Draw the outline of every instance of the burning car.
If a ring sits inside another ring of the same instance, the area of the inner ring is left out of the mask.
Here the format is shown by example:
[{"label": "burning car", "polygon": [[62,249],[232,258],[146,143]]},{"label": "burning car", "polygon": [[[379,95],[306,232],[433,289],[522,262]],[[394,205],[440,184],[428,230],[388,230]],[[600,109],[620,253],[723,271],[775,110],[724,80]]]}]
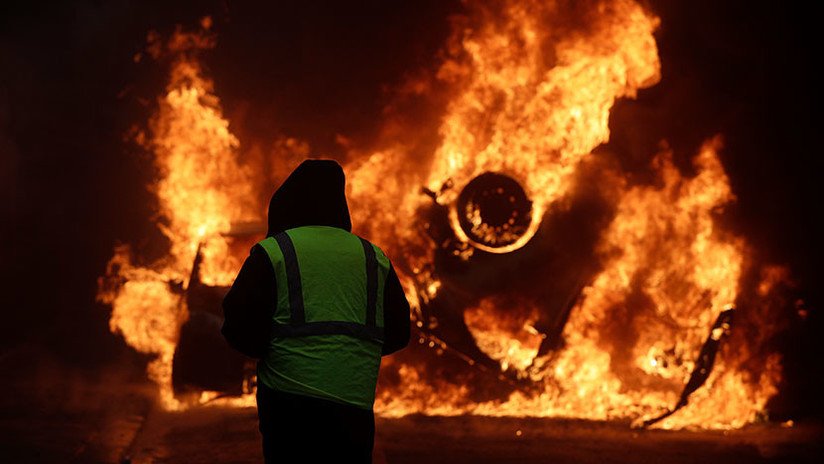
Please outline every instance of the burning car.
[{"label": "burning car", "polygon": [[[662,72],[654,33],[660,20],[633,0],[615,0],[579,7],[556,3],[510,1],[470,7],[465,23],[458,23],[433,80],[415,89],[440,85],[448,99],[437,119],[435,146],[422,148],[410,138],[351,153],[345,164],[354,232],[380,245],[391,256],[414,312],[417,346],[387,360],[382,370],[375,411],[388,417],[413,413],[545,416],[652,421],[677,405],[682,408],[657,424],[662,427],[736,428],[760,418],[780,379],[780,356],[764,347],[767,334],[747,329],[774,312],[768,297],[780,272],[762,272],[764,280],[754,284],[744,276],[759,274],[744,237],[721,227],[717,218],[735,198],[719,155],[724,138],[709,133],[687,169],[679,168],[669,147],[651,154],[642,176],[627,170],[608,153],[593,153],[610,139],[609,115],[614,104],[658,83]],[[146,261],[128,247],[117,247],[99,296],[112,306],[111,328],[138,350],[155,356],[147,371],[159,386],[163,403],[169,410],[250,390],[250,364],[228,350],[219,338],[220,302],[248,250],[263,231],[239,226],[260,220],[259,190],[281,178],[241,161],[240,141],[229,129],[214,88],[197,61],[197,52],[215,45],[213,35],[180,33],[156,48],[174,57],[167,90],[140,140],[155,156],[159,227],[169,242],[164,258]],[[730,332],[731,309],[745,297],[750,304],[736,309],[736,329]],[[292,158],[284,155],[275,160],[287,172]],[[181,401],[181,391],[195,390],[193,401]],[[205,360],[221,359],[221,367],[211,366]]]}]

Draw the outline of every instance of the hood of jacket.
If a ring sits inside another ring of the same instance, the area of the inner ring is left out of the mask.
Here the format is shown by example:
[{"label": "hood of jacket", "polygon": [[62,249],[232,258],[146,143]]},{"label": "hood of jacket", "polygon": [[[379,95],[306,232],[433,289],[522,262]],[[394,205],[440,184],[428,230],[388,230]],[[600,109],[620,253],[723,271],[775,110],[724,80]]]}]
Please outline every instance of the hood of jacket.
[{"label": "hood of jacket", "polygon": [[341,166],[335,160],[305,160],[290,174],[273,195],[270,201],[268,215],[268,229],[267,236],[272,236],[289,229],[303,226],[316,225],[336,227],[351,232],[351,220],[345,194],[345,175]]}]

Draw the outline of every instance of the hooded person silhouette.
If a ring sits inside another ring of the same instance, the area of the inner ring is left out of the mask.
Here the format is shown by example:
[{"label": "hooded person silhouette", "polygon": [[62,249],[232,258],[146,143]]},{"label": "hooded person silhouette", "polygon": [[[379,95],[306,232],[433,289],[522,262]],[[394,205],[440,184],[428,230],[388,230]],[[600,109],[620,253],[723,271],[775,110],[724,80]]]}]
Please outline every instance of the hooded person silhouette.
[{"label": "hooded person silhouette", "polygon": [[395,352],[408,344],[410,329],[409,306],[397,276],[388,259],[378,247],[351,233],[351,221],[345,195],[345,176],[340,164],[331,160],[306,160],[297,167],[275,192],[269,204],[267,237],[253,247],[223,303],[224,313],[223,335],[231,346],[250,357],[258,358],[257,403],[265,462],[324,462],[334,455],[334,462],[370,462],[374,440],[374,416],[372,408],[381,356]]}]

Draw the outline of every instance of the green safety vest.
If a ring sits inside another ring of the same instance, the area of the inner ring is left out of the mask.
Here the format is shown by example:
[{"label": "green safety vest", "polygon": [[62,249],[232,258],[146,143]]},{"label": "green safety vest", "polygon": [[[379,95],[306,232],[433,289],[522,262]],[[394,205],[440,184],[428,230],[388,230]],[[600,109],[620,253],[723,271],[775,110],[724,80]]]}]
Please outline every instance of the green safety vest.
[{"label": "green safety vest", "polygon": [[384,286],[391,263],[381,250],[369,242],[340,228],[321,226],[305,226],[291,229],[259,242],[271,260],[277,284],[277,304],[273,318],[272,338],[266,354],[258,366],[258,380],[274,390],[326,399],[371,410],[373,406],[383,339],[383,300]]}]

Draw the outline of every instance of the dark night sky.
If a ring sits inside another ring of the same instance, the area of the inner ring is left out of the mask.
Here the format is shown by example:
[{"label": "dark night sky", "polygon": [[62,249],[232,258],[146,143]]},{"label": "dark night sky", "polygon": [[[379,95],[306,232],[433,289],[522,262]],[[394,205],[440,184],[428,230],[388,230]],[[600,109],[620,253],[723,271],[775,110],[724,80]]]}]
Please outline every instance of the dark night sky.
[{"label": "dark night sky", "polygon": [[[166,2],[74,0],[53,5],[25,2],[0,6],[0,261],[4,275],[0,348],[4,351],[25,342],[44,342],[73,362],[89,365],[108,361],[123,344],[107,332],[107,309],[93,302],[97,282],[117,240],[139,246],[152,234],[151,216],[152,199],[145,187],[151,177],[151,160],[123,140],[129,126],[144,121],[148,113],[138,98],[155,98],[164,86],[165,69],[133,61],[132,56],[143,48],[148,30],[169,34],[177,23],[193,28],[202,15],[213,15],[219,45],[204,57],[227,113],[242,134],[284,133],[308,141],[317,152],[342,155],[342,149],[333,142],[336,133],[367,143],[378,132],[387,91],[406,75],[436,65],[435,57],[448,33],[447,15],[462,11],[460,3],[432,0],[409,2],[285,2]],[[764,2],[652,1],[651,7],[663,20],[658,34],[664,77],[660,85],[641,93],[638,100],[618,103],[612,117],[615,130],[609,148],[633,163],[633,153],[654,153],[659,140],[666,137],[680,157],[692,155],[702,140],[718,132],[728,141],[722,157],[739,199],[731,219],[766,261],[789,264],[810,306],[821,308],[820,267],[820,146],[813,118],[821,104],[821,92],[814,71],[812,12]],[[812,349],[820,348],[821,317],[815,313],[803,341]]]}]

